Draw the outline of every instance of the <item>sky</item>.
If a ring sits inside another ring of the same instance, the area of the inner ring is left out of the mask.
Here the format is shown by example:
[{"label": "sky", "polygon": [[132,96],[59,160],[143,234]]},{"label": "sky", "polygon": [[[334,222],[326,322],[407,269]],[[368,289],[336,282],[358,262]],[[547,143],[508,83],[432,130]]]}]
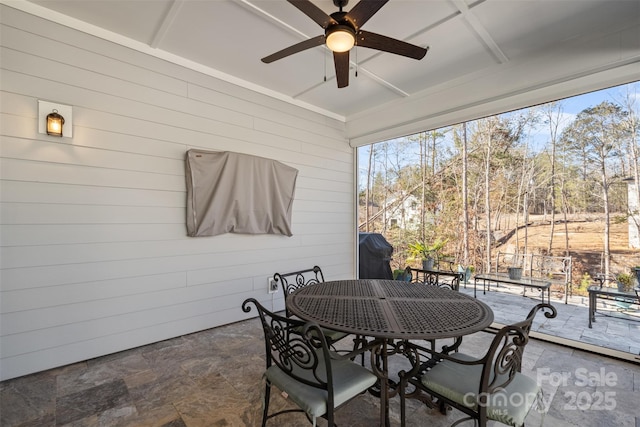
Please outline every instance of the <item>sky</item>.
[{"label": "sky", "polygon": [[[617,86],[572,97],[561,100],[563,111],[563,117],[560,130],[572,122],[576,116],[584,109],[595,106],[604,101],[609,101],[615,103],[620,103],[626,95],[627,86],[635,93],[635,106],[637,111],[640,111],[640,82],[625,85]],[[366,170],[368,161],[369,149],[369,145],[358,148],[359,166],[359,180],[358,187],[363,189],[366,184]],[[543,146],[549,139],[549,134],[548,125],[542,124],[531,131],[530,135],[532,146]]]},{"label": "sky", "polygon": [[[563,111],[563,117],[560,123],[559,133],[574,120],[577,115],[582,111],[587,108],[595,106],[605,101],[616,103],[623,103],[626,96],[627,89],[635,90],[636,110],[640,110],[640,83],[633,83],[628,85],[623,85],[592,92],[560,100]],[[535,136],[534,140],[538,140],[540,146],[543,146],[549,139],[548,125],[542,125],[537,129],[539,133]]]},{"label": "sky", "polygon": [[562,101],[567,112],[577,114],[585,108],[597,105],[601,102],[606,100],[614,103],[621,102],[625,95],[626,88],[629,87],[633,90],[635,87],[635,97],[637,101],[640,96],[640,83],[630,83],[632,84],[617,86],[565,99]]}]

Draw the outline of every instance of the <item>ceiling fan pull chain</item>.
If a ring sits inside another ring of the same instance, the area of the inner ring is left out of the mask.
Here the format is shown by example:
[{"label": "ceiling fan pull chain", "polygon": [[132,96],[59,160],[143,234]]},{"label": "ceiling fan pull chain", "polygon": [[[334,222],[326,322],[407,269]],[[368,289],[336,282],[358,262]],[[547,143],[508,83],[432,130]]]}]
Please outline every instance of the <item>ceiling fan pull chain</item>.
[{"label": "ceiling fan pull chain", "polygon": [[355,61],[356,65],[355,70],[355,76],[357,79],[358,75],[358,50],[356,46],[354,49],[355,57]]},{"label": "ceiling fan pull chain", "polygon": [[357,51],[355,52],[356,54],[356,77],[358,77],[358,49],[357,47],[353,50]]},{"label": "ceiling fan pull chain", "polygon": [[327,60],[327,55],[326,51],[324,56],[323,54],[324,62],[324,68],[323,66],[324,72],[324,82],[328,81],[327,80],[327,69],[326,71],[327,64],[326,58]]}]

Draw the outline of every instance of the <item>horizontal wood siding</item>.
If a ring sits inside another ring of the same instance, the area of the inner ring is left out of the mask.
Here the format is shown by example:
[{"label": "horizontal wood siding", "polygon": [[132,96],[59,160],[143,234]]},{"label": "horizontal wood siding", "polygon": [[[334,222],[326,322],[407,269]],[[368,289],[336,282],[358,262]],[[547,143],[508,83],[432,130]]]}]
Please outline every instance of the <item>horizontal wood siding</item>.
[{"label": "horizontal wood siding", "polygon": [[[4,380],[244,319],[240,305],[246,297],[255,297],[277,310],[284,307],[281,294],[267,294],[267,277],[278,271],[293,270],[321,264],[327,279],[354,277],[354,152],[345,139],[343,123],[22,12],[0,4],[1,33],[0,38],[0,232],[0,379]],[[233,151],[276,159],[299,170],[293,213],[293,237],[266,235],[251,236],[230,234],[208,238],[186,238],[186,192],[184,172],[185,152],[191,148]],[[56,138],[38,133],[38,99],[73,106],[73,138]]]}]

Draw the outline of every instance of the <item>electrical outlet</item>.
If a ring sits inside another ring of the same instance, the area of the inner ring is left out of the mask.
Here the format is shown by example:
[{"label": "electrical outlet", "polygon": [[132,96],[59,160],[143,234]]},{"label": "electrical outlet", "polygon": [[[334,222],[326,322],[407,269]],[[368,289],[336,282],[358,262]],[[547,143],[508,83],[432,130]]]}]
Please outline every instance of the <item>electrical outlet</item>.
[{"label": "electrical outlet", "polygon": [[278,288],[278,284],[273,277],[269,277],[268,280],[268,290],[269,294],[273,294],[273,293],[277,292]]}]

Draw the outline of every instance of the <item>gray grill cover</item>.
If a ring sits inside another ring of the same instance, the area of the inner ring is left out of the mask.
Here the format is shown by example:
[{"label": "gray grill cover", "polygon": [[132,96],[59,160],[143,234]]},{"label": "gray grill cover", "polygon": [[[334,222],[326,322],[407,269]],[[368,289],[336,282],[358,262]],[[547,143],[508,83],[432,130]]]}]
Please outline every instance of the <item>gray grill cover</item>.
[{"label": "gray grill cover", "polygon": [[187,151],[186,159],[187,209],[187,232],[189,236],[210,236],[228,233],[265,234],[279,234],[291,236],[291,213],[298,170],[274,160],[232,152],[215,152],[193,149]]},{"label": "gray grill cover", "polygon": [[393,251],[392,245],[386,240],[382,234],[376,233],[371,233],[359,232],[359,279],[393,279],[393,274],[391,270],[390,263]]}]

